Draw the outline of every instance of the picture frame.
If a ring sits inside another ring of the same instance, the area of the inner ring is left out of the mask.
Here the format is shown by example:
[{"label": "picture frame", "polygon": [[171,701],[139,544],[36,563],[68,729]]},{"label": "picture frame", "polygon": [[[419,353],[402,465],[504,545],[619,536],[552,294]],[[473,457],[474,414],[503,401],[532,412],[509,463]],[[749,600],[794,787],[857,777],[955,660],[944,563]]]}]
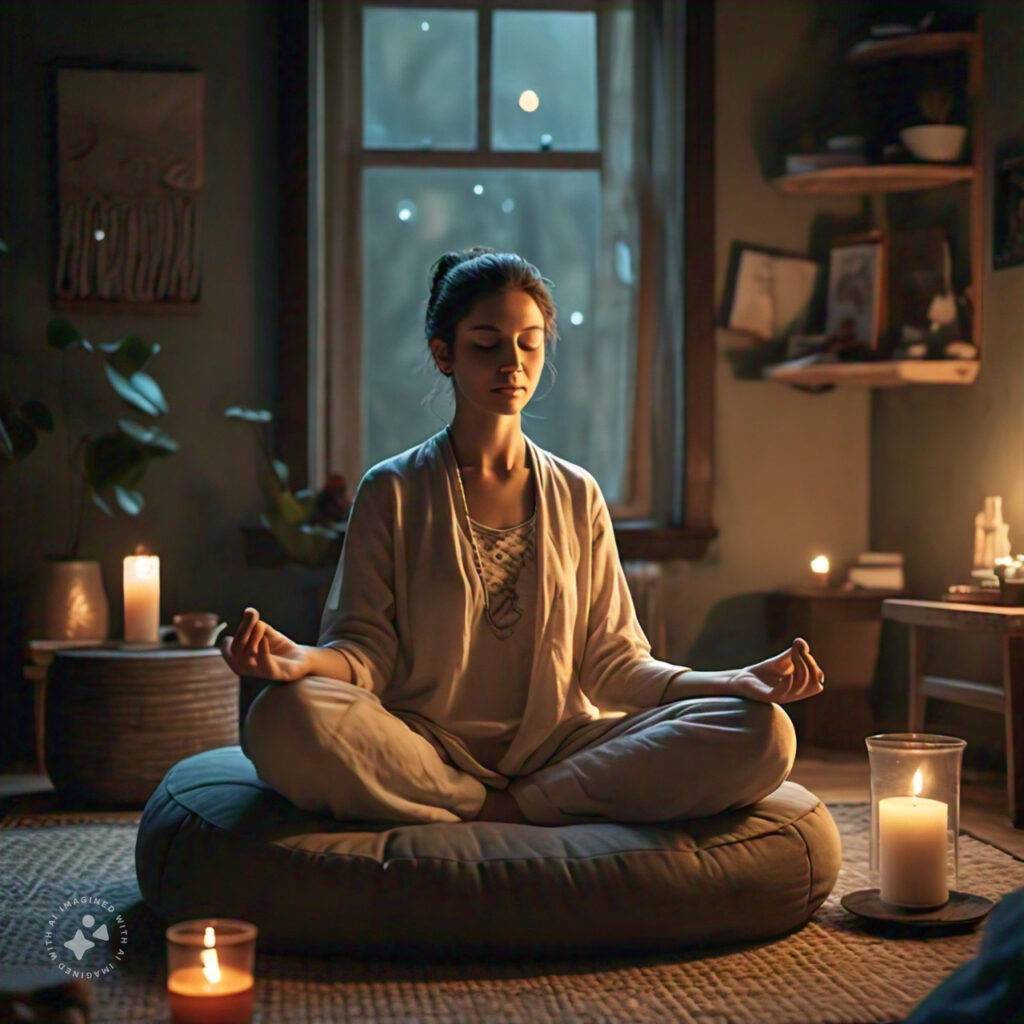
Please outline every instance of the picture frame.
[{"label": "picture frame", "polygon": [[839,237],[832,242],[829,253],[828,281],[826,307],[826,331],[829,337],[849,346],[859,345],[874,349],[878,348],[886,328],[888,241],[884,232],[872,231],[861,234]]},{"label": "picture frame", "polygon": [[820,292],[819,287],[823,270],[821,263],[801,254],[744,242],[733,242],[731,249],[720,322],[727,329],[763,342],[785,342],[790,336],[804,332]]},{"label": "picture frame", "polygon": [[1024,264],[1024,151],[1022,153],[997,160],[993,207],[993,269],[998,270]]},{"label": "picture frame", "polygon": [[55,222],[54,298],[58,310],[84,314],[195,313],[202,298],[202,196],[204,181],[204,132],[205,76],[200,71],[91,66],[80,66],[74,62],[53,67],[55,130],[54,170]]}]

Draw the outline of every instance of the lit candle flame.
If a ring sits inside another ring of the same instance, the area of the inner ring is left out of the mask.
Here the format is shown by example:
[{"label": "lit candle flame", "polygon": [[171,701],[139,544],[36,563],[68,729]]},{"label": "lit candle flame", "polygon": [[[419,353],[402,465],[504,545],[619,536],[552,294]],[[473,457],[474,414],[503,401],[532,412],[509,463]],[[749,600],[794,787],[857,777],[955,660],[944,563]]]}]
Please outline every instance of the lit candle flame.
[{"label": "lit candle flame", "polygon": [[814,573],[828,573],[830,568],[830,563],[828,558],[822,554],[814,558],[811,563],[811,568]]},{"label": "lit candle flame", "polygon": [[923,779],[922,772],[919,768],[913,776],[912,787],[912,795],[916,797],[920,795],[923,787]]},{"label": "lit candle flame", "polygon": [[204,932],[204,943],[205,949],[201,951],[202,972],[207,981],[211,983],[218,983],[221,979],[218,956],[215,947],[215,932],[213,927],[207,926]]},{"label": "lit candle flame", "polygon": [[202,972],[206,980],[211,983],[218,983],[221,979],[221,975],[217,953],[216,949],[205,949],[201,951],[202,967]]}]

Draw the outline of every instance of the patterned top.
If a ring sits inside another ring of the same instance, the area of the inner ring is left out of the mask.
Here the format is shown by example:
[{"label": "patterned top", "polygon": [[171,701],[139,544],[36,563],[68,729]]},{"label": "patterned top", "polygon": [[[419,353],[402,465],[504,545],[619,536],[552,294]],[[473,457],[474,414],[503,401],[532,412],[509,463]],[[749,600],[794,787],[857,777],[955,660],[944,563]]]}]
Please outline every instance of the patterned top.
[{"label": "patterned top", "polygon": [[497,529],[469,520],[479,552],[491,616],[496,626],[503,629],[512,629],[522,616],[523,610],[517,587],[524,567],[534,559],[536,543],[536,514],[522,524],[506,529]]}]

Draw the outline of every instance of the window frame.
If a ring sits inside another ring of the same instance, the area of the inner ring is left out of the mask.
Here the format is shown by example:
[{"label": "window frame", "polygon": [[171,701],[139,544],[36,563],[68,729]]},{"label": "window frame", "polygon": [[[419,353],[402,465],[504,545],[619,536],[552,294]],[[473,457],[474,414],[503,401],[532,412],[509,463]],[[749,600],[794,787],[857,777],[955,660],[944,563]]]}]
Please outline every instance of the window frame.
[{"label": "window frame", "polygon": [[[292,467],[293,479],[321,484],[329,436],[340,439],[330,452],[331,466],[358,464],[357,438],[346,452],[345,418],[360,414],[361,367],[346,359],[344,367],[325,342],[328,335],[339,328],[325,299],[325,281],[338,282],[345,294],[345,321],[362,322],[361,252],[350,253],[342,240],[361,236],[361,190],[340,198],[324,189],[323,158],[330,152],[332,167],[345,160],[349,180],[360,181],[363,166],[479,167],[565,169],[600,168],[601,152],[490,150],[491,16],[496,9],[600,10],[601,0],[559,0],[521,5],[495,0],[446,0],[440,7],[478,10],[478,147],[475,151],[362,149],[362,60],[324,62],[323,6],[329,0],[278,0],[279,57],[280,301],[279,395],[276,440],[280,454]],[[717,532],[712,519],[712,457],[714,358],[714,5],[704,0],[685,0],[685,104],[683,292],[685,319],[680,345],[683,369],[683,459],[680,502],[674,522],[616,519],[615,531],[620,557],[659,560],[702,557]],[[338,117],[325,121],[324,94],[347,89],[351,101],[340,106],[360,112],[355,124]],[[645,246],[659,214],[646,203],[640,243]],[[413,0],[371,0],[374,6],[424,7]],[[638,401],[632,431],[634,439],[644,437],[642,412]],[[325,400],[328,380],[333,394],[341,387],[343,398],[331,404],[328,423]],[[644,330],[644,298],[641,294],[637,330]],[[649,430],[641,458],[649,458]]]}]

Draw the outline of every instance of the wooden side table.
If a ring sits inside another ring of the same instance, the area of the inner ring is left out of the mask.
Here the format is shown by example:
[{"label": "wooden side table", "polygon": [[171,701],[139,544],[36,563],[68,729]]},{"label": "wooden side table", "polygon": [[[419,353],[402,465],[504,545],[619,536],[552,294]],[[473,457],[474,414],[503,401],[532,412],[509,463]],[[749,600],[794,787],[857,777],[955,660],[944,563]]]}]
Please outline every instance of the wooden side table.
[{"label": "wooden side table", "polygon": [[[1024,828],[1024,607],[962,604],[939,601],[886,600],[883,605],[883,617],[910,625],[909,730],[915,732],[924,731],[927,698],[935,698],[1003,714],[1005,723],[1009,814],[1015,828]],[[927,629],[949,629],[990,635],[999,641],[1002,651],[1002,687],[979,682],[925,675]]]},{"label": "wooden side table", "polygon": [[146,801],[170,767],[182,759],[206,749],[238,744],[239,681],[215,648],[148,648],[120,644],[56,651],[48,675],[45,718],[45,754],[47,771],[58,791],[98,804],[140,804]]},{"label": "wooden side table", "polygon": [[803,742],[823,747],[864,752],[864,738],[876,730],[868,697],[874,676],[882,625],[881,607],[885,599],[906,592],[894,590],[805,587],[786,589],[767,595],[768,629],[771,636],[804,637],[825,676],[825,689],[821,694],[807,701],[790,706]]}]

